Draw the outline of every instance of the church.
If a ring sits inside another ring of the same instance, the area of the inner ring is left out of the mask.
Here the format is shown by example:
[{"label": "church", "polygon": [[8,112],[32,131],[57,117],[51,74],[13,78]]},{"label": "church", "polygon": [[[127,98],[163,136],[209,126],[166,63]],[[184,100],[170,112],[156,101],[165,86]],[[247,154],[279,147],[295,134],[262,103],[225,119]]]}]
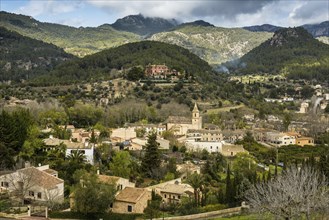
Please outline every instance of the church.
[{"label": "church", "polygon": [[195,102],[194,108],[192,112],[192,118],[183,117],[179,116],[169,116],[169,117],[167,121],[167,130],[169,130],[173,131],[175,135],[186,135],[188,130],[191,129],[202,129],[202,116],[200,116],[200,113],[196,103]]}]

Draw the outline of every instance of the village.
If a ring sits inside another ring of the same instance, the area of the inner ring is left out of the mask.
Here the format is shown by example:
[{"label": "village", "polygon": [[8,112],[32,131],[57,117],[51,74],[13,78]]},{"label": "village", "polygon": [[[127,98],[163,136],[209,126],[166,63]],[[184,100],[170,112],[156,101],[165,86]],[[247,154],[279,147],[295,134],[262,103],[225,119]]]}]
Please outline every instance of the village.
[{"label": "village", "polygon": [[[249,184],[269,180],[280,173],[290,164],[302,164],[310,160],[320,163],[322,154],[329,145],[319,142],[319,136],[329,133],[329,118],[326,112],[329,100],[329,92],[319,84],[312,87],[313,94],[310,99],[305,99],[297,95],[291,96],[285,95],[278,98],[265,98],[263,102],[275,106],[295,106],[290,113],[261,115],[261,110],[257,111],[242,104],[225,107],[221,105],[214,109],[206,102],[194,102],[192,108],[183,115],[177,110],[173,116],[166,113],[160,123],[150,123],[145,119],[132,123],[126,121],[122,127],[106,127],[98,124],[93,127],[63,123],[63,116],[48,112],[41,121],[39,132],[30,144],[38,143],[38,151],[24,146],[16,171],[1,171],[0,176],[1,187],[0,192],[2,197],[10,200],[12,205],[5,217],[13,216],[18,213],[29,216],[39,214],[46,217],[54,211],[59,213],[72,212],[100,212],[80,203],[88,200],[80,193],[83,189],[97,185],[112,187],[113,190],[103,202],[106,208],[102,211],[120,214],[135,214],[148,218],[159,217],[160,210],[165,216],[200,213],[234,207],[241,211],[241,203],[245,204],[238,189],[246,180]],[[112,92],[108,93],[100,83],[85,87],[86,91],[97,92],[105,91],[109,96],[105,97],[101,93],[95,100],[95,105],[105,107],[113,103],[113,99],[127,95],[126,90],[141,83],[140,87],[145,88],[142,81],[123,84],[119,81],[111,80]],[[160,80],[165,80],[174,85],[184,77],[181,73],[164,65],[148,65],[145,69],[146,84],[151,82],[163,89],[169,87]],[[7,102],[8,106],[27,106],[31,101],[11,99]],[[96,201],[103,192],[95,190],[94,194]],[[234,177],[234,182],[229,181],[231,173],[230,168]],[[197,207],[194,211],[189,210],[190,205]],[[85,117],[77,114],[77,119]],[[191,82],[184,82],[185,87]],[[130,105],[128,109],[135,110]]]}]

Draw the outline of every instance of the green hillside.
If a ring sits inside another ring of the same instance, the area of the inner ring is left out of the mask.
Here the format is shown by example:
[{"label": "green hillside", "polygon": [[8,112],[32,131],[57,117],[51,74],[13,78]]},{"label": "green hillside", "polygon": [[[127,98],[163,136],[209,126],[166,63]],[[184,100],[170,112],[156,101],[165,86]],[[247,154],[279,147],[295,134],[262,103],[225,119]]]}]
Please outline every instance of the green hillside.
[{"label": "green hillside", "polygon": [[246,68],[239,68],[236,72],[245,74],[260,73],[281,74],[285,74],[292,78],[318,79],[319,80],[329,80],[329,45],[323,43],[315,39],[305,29],[298,27],[300,28],[290,28],[282,29],[276,32],[273,37],[252,50],[241,58],[241,62],[246,64]]},{"label": "green hillside", "polygon": [[54,44],[59,47],[63,48],[67,52],[81,57],[86,55],[101,51],[101,50],[140,40],[140,36],[132,33],[115,30],[110,26],[106,26],[95,28],[77,28],[63,25],[39,22],[31,17],[22,15],[18,15],[1,11],[0,14],[0,26],[5,27],[10,30],[15,31],[25,36],[31,37],[31,38]]},{"label": "green hillside", "polygon": [[186,25],[182,25],[171,31],[167,32],[157,33],[148,39],[152,40],[175,44],[182,47],[186,48],[211,64],[211,65],[218,64],[241,57],[252,49],[268,39],[273,35],[272,33],[262,32],[252,32],[239,28],[225,28],[206,26]]},{"label": "green hillside", "polygon": [[66,83],[94,79],[107,79],[111,78],[111,70],[114,69],[121,70],[140,65],[145,66],[149,64],[165,64],[171,68],[183,69],[188,74],[199,80],[203,81],[210,80],[212,76],[212,68],[204,61],[187,50],[178,46],[159,42],[147,41],[126,44],[116,48],[112,48],[80,59],[71,61],[59,66],[47,76],[37,79],[38,83],[46,84],[50,82],[55,83]]},{"label": "green hillside", "polygon": [[28,79],[36,75],[42,74],[47,72],[60,63],[64,61],[73,57],[73,56],[64,52],[63,49],[59,48],[54,45],[46,43],[23,36],[15,32],[9,31],[7,29],[0,27],[0,81],[7,80],[13,80],[18,81],[22,79]]}]

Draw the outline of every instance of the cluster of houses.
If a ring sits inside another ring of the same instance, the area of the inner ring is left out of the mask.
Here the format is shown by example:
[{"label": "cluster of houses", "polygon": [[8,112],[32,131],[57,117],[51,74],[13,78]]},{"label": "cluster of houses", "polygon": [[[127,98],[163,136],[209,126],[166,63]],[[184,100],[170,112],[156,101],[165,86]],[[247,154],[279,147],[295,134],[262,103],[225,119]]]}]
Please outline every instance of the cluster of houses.
[{"label": "cluster of houses", "polygon": [[306,145],[314,146],[314,139],[311,137],[307,137],[303,136],[296,132],[279,132],[274,130],[261,128],[256,128],[252,130],[253,135],[256,141],[263,142],[271,145],[275,147],[280,147],[286,145],[298,145],[302,147]]},{"label": "cluster of houses", "polygon": [[[64,200],[64,180],[58,178],[58,174],[57,171],[50,169],[48,165],[36,167],[26,165],[26,167],[9,173],[1,174],[0,177],[0,184],[1,182],[0,192],[8,192],[12,199],[23,200],[25,204],[37,203],[41,204],[50,202],[55,203],[62,203]],[[130,182],[129,180],[121,177],[102,175],[98,173],[97,177],[99,182],[105,184],[114,185],[117,191],[115,196],[115,200],[113,204],[109,204],[113,213],[143,213],[148,204],[148,202],[151,198],[152,191],[153,191],[162,197],[163,204],[167,205],[180,203],[183,197],[193,197],[194,190],[189,184],[183,184],[181,178],[176,179],[156,185],[145,188],[139,188],[135,187],[135,183]],[[70,205],[71,211],[75,209],[74,191],[70,196]]]},{"label": "cluster of houses", "polygon": [[[147,136],[150,132],[154,132],[158,133],[157,140],[160,149],[164,150],[168,150],[170,145],[169,141],[162,138],[161,134],[166,131],[170,131],[178,137],[178,141],[185,144],[187,151],[200,151],[205,150],[211,153],[221,153],[225,156],[234,156],[238,153],[243,152],[248,152],[241,146],[233,143],[244,138],[246,131],[241,129],[231,130],[221,130],[218,126],[210,125],[203,127],[202,119],[197,104],[194,105],[191,117],[170,116],[165,124],[128,124],[123,128],[119,128],[111,130],[111,136],[109,140],[103,141],[103,143],[111,145],[114,150],[122,150],[141,151],[147,142]],[[83,129],[76,129],[70,125],[65,128],[70,130],[73,136],[68,140],[63,140],[56,138],[51,135],[47,138],[43,140],[46,146],[53,148],[63,144],[66,146],[66,157],[76,151],[83,153],[90,164],[94,164],[94,150],[98,144],[91,143],[90,140],[93,134],[97,138],[101,132],[96,130],[90,131]],[[297,145],[301,146],[310,145],[314,145],[314,139],[310,137],[306,137],[296,132],[280,132],[273,129],[257,128],[251,130],[256,141],[262,142],[275,147],[280,147],[284,145]],[[281,121],[276,116],[269,116],[267,121]],[[246,118],[251,120],[253,115],[246,115]],[[142,135],[138,135],[138,131],[142,131]]]},{"label": "cluster of houses", "polygon": [[[240,145],[233,144],[238,140],[242,140],[245,135],[245,130],[236,130],[232,131],[219,129],[217,126],[211,125],[203,127],[202,119],[197,104],[194,105],[191,117],[182,117],[172,116],[168,118],[166,124],[149,124],[145,125],[141,124],[127,124],[124,128],[120,128],[112,130],[110,139],[104,142],[112,145],[113,149],[142,150],[147,142],[147,135],[150,131],[159,134],[157,139],[160,149],[169,149],[169,141],[161,138],[161,134],[166,131],[170,131],[177,136],[179,141],[185,144],[187,150],[192,151],[201,151],[205,150],[211,153],[220,153],[228,157],[234,156],[238,153],[242,152],[249,153]],[[178,163],[177,170],[182,174],[181,178],[144,188],[136,188],[135,184],[124,178],[113,176],[109,176],[98,174],[98,181],[107,184],[114,184],[117,190],[114,203],[110,205],[112,211],[116,213],[142,213],[147,206],[148,202],[151,198],[151,192],[153,191],[162,197],[163,204],[175,204],[180,203],[183,197],[193,197],[194,190],[190,185],[182,183],[182,179],[186,177],[190,173],[200,173],[200,167],[192,163]],[[36,201],[45,202],[49,201],[58,202],[64,202],[64,181],[58,177],[58,173],[47,166],[32,167],[26,164],[25,168],[9,173],[4,173],[0,174],[1,191],[9,191],[12,197],[23,195],[24,201],[29,202]],[[72,125],[65,128],[70,130],[72,134],[70,140],[64,140],[56,138],[52,136],[43,140],[46,146],[50,148],[54,148],[62,145],[66,145],[66,156],[78,151],[84,154],[87,160],[90,164],[94,164],[94,149],[98,147],[92,140],[93,136],[97,138],[101,133],[96,130],[90,131],[83,129],[75,129]],[[310,145],[314,145],[314,138],[303,136],[296,132],[279,132],[275,130],[262,128],[254,128],[252,131],[253,137],[258,141],[274,147],[279,147],[292,144],[301,146]],[[75,208],[73,192],[70,197],[71,210]],[[137,132],[143,130],[142,135],[137,135]],[[249,116],[247,118],[251,120],[254,118]]]}]

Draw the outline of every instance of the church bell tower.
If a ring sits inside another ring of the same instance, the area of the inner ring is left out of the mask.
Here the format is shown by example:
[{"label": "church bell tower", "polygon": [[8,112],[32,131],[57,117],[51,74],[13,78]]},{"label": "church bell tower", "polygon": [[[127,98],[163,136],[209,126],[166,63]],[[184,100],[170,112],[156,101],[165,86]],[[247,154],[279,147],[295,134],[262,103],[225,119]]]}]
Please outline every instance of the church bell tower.
[{"label": "church bell tower", "polygon": [[196,103],[195,102],[194,108],[192,112],[192,123],[193,129],[202,129],[202,116],[201,118],[200,113]]}]

